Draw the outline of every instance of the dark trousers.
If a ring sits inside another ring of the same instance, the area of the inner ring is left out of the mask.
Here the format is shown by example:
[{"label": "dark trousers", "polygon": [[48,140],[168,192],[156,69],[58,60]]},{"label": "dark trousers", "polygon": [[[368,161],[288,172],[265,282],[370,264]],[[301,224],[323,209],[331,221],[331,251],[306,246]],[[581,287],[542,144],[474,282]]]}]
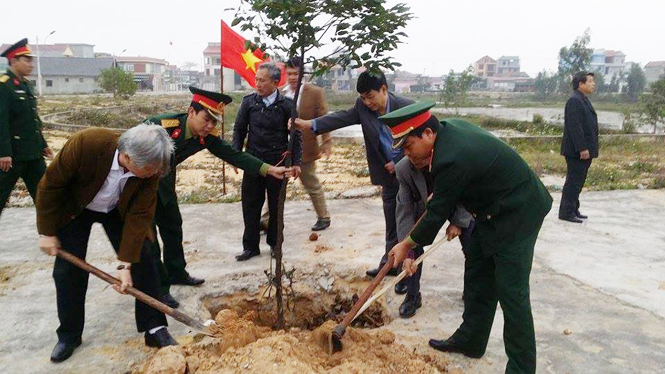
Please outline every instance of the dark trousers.
[{"label": "dark trousers", "polygon": [[154,224],[155,232],[157,232],[157,228],[163,243],[163,263],[159,241],[155,240],[151,245],[151,251],[156,265],[159,278],[160,292],[162,295],[170,292],[170,285],[172,280],[185,278],[189,275],[185,269],[187,265],[184,254],[183,242],[182,217],[178,205],[177,198],[165,204],[158,200],[154,218]]},{"label": "dark trousers", "polygon": [[579,197],[584,185],[592,159],[582,160],[578,158],[570,157],[566,157],[567,173],[565,183],[563,188],[559,212],[559,218],[568,218],[576,216],[579,212]]},{"label": "dark trousers", "polygon": [[276,244],[277,232],[277,211],[279,194],[283,183],[282,181],[270,176],[251,175],[248,173],[244,173],[241,187],[242,189],[241,195],[244,225],[243,244],[243,250],[255,253],[259,253],[260,226],[261,212],[267,193],[269,215],[269,219],[267,235],[267,244],[272,247]]},{"label": "dark trousers", "polygon": [[[56,289],[58,314],[60,325],[57,330],[58,339],[62,342],[73,343],[81,338],[84,326],[85,314],[85,298],[87,290],[89,274],[76,266],[58,257],[55,261],[53,273]],[[123,224],[117,209],[107,213],[101,213],[85,210],[57,234],[64,250],[84,260],[86,256],[88,242],[92,225],[96,222],[101,223],[114,249],[118,251],[123,228]],[[158,298],[157,271],[151,257],[149,241],[146,241],[141,249],[140,262],[131,265],[131,273],[134,287],[152,297]],[[139,332],[143,332],[156,327],[167,324],[164,314],[143,303],[136,300],[135,309],[136,324]]]},{"label": "dark trousers", "polygon": [[396,199],[399,188],[399,183],[393,174],[390,183],[382,186],[381,194],[383,205],[383,210],[386,230],[385,235],[385,252],[380,261],[379,267],[382,267],[388,259],[388,252],[398,243],[396,217]]},{"label": "dark trousers", "polygon": [[[413,276],[406,278],[407,284],[407,297],[415,297],[419,294],[420,290],[420,279],[421,279],[423,263],[419,263],[417,272]],[[475,221],[472,220],[467,228],[462,229],[462,233],[459,237],[459,240],[462,246],[462,250],[466,258],[466,252],[470,243],[472,233],[475,226]],[[415,259],[419,258],[424,252],[423,247],[417,247],[413,249]]]},{"label": "dark trousers", "polygon": [[463,296],[464,302],[463,322],[452,337],[465,348],[473,352],[484,354],[488,341],[498,301],[500,303],[504,316],[504,328],[503,335],[505,348],[508,358],[506,373],[536,373],[536,349],[534,328],[530,302],[530,290],[529,281],[534,249],[539,229],[532,233],[524,235],[510,245],[503,246],[497,253],[488,257],[483,257],[478,235],[472,234],[470,244],[466,253]]},{"label": "dark trousers", "polygon": [[34,201],[36,200],[36,194],[37,186],[46,169],[46,165],[43,158],[25,161],[13,161],[13,166],[6,172],[0,170],[0,216],[19,178],[22,178],[26,186],[29,193]]}]

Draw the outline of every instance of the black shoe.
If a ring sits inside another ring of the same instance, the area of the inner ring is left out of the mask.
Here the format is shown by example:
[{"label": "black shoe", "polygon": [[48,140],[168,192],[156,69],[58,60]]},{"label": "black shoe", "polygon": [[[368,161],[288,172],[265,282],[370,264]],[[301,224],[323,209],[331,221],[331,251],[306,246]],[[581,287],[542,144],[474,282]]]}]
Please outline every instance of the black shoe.
[{"label": "black shoe", "polygon": [[170,282],[171,285],[179,285],[194,286],[198,286],[204,283],[205,281],[204,279],[198,278],[193,277],[188,274],[184,277],[171,279]]},{"label": "black shoe", "polygon": [[395,285],[394,289],[396,294],[401,295],[406,294],[408,290],[407,280],[403,279]]},{"label": "black shoe", "polygon": [[245,250],[239,255],[238,255],[235,257],[237,261],[245,261],[253,257],[257,256],[261,253],[257,252],[253,252],[246,250]]},{"label": "black shoe", "polygon": [[80,338],[74,343],[67,343],[59,341],[55,346],[51,354],[50,360],[55,363],[58,363],[64,361],[70,357],[73,353],[75,349],[81,345],[81,340]]},{"label": "black shoe", "polygon": [[560,215],[559,219],[562,220],[574,223],[582,223],[584,222],[580,219],[574,216],[570,217],[561,217]]},{"label": "black shoe", "polygon": [[588,217],[589,216],[581,214],[579,211],[575,213],[575,216],[579,219],[588,219]]},{"label": "black shoe", "polygon": [[160,299],[161,302],[174,309],[179,307],[179,302],[174,299],[171,294],[164,294]]},{"label": "black shoe", "polygon": [[454,340],[450,338],[446,340],[441,340],[429,339],[429,345],[433,348],[440,351],[447,352],[456,353],[460,353],[468,357],[473,358],[481,358],[484,353],[474,352],[468,350],[464,348]]},{"label": "black shoe", "polygon": [[[366,271],[366,275],[370,276],[371,277],[375,277],[380,272],[381,268],[382,267],[377,267],[379,268],[371,269]],[[387,276],[396,276],[399,274],[397,270],[398,269],[392,268],[388,271]]]},{"label": "black shoe", "polygon": [[409,318],[415,315],[417,310],[422,306],[421,294],[419,292],[416,297],[410,296],[412,295],[407,295],[403,302],[399,308],[399,314],[401,318]]},{"label": "black shoe", "polygon": [[330,218],[318,218],[316,222],[312,227],[311,230],[314,231],[319,231],[324,230],[330,226],[331,222]]},{"label": "black shoe", "polygon": [[165,347],[171,345],[178,345],[178,343],[169,333],[166,327],[160,329],[153,334],[151,334],[148,332],[145,333],[145,344],[150,347],[155,347],[160,348]]}]

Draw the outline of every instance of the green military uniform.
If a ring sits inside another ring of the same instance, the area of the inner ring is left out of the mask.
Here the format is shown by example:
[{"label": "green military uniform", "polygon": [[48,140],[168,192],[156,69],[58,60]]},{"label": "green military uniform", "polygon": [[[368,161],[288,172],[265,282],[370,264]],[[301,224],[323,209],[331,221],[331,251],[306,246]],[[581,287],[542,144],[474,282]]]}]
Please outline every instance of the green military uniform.
[{"label": "green military uniform", "polygon": [[45,172],[46,166],[42,153],[47,144],[42,134],[42,124],[37,111],[37,101],[28,81],[17,77],[9,68],[6,74],[0,76],[0,157],[11,157],[13,166],[7,172],[0,170],[0,215],[19,177],[23,179],[34,202],[36,195],[36,186]]},{"label": "green military uniform", "polygon": [[193,136],[186,124],[188,113],[166,114],[147,119],[147,121],[164,127],[175,142],[175,154],[171,162],[171,169],[168,175],[161,179],[158,190],[158,203],[156,209],[154,221],[164,245],[164,263],[161,259],[161,251],[157,239],[153,243],[153,252],[157,265],[160,278],[160,289],[163,295],[169,293],[171,281],[182,278],[187,276],[183,247],[182,218],[179,210],[175,188],[176,182],[176,165],[198,152],[207,148],[211,153],[236,167],[252,174],[260,174],[265,176],[270,166],[247,153],[235,150],[232,146],[218,136],[216,131],[205,137],[202,142],[199,136]]},{"label": "green military uniform", "polygon": [[[431,244],[458,202],[474,215],[477,222],[466,253],[464,283],[464,305],[463,322],[451,338],[460,344],[466,351],[476,355],[484,354],[489,337],[498,301],[501,305],[505,318],[504,337],[505,349],[509,359],[506,372],[534,373],[536,368],[536,344],[530,302],[529,280],[535,243],[544,218],[551,208],[552,199],[544,186],[522,158],[511,147],[479,127],[459,119],[446,119],[435,125],[436,135],[430,168],[433,177],[434,191],[424,216],[414,228],[408,240],[422,246]],[[385,116],[399,117],[401,113],[391,113]]]}]

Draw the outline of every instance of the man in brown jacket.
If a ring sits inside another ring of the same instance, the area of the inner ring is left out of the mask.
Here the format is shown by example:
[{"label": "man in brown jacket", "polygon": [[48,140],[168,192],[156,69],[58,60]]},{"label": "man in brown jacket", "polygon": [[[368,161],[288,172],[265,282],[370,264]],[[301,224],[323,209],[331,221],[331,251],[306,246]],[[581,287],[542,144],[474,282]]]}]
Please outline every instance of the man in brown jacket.
[{"label": "man in brown jacket", "polygon": [[[302,131],[303,149],[300,179],[311,199],[318,219],[311,229],[315,231],[323,230],[330,226],[331,221],[326,202],[323,189],[316,174],[316,161],[320,158],[322,153],[328,157],[330,153],[331,138],[329,133],[318,136],[309,129]],[[304,119],[313,119],[327,114],[327,106],[323,89],[317,86],[303,82],[297,105],[298,117]],[[287,83],[281,90],[284,96],[293,99],[297,85],[301,61],[300,57],[293,57],[286,62]],[[266,228],[268,216],[264,214],[265,221],[262,223]],[[323,142],[319,146],[319,136]]]},{"label": "man in brown jacket", "polygon": [[[75,134],[65,145],[45,172],[37,191],[37,225],[40,236],[39,245],[42,251],[53,256],[60,250],[67,251],[80,258],[85,259],[92,223],[101,223],[118,257],[118,276],[122,285],[113,287],[123,295],[128,286],[133,286],[154,298],[158,298],[157,270],[150,254],[151,227],[157,199],[157,190],[160,174],[167,173],[174,146],[166,131],[161,127],[141,124],[120,135],[107,129],[88,129]],[[81,343],[84,321],[84,306],[89,273],[58,257],[55,261],[53,275],[56,285],[58,314],[60,325],[57,331],[58,341],[50,357],[53,362],[65,361]],[[159,347],[178,344],[166,330],[167,321],[164,314],[136,300],[136,321],[139,332],[145,332],[145,341],[148,346]]]}]

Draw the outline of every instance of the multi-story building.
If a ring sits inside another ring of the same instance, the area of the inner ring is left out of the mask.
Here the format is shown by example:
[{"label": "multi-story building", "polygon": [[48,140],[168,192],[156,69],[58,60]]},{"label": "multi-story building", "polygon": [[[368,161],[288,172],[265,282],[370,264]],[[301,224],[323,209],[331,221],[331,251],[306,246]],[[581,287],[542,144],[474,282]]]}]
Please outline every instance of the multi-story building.
[{"label": "multi-story building", "polygon": [[615,76],[622,78],[626,70],[630,68],[630,65],[626,63],[626,55],[620,51],[600,49],[594,49],[590,61],[590,70],[601,74],[605,77],[609,79]]},{"label": "multi-story building", "polygon": [[518,75],[520,72],[520,60],[519,56],[501,56],[496,63],[496,67],[497,71],[496,76],[505,77],[510,77]]},{"label": "multi-story building", "polygon": [[119,56],[115,58],[117,66],[126,71],[134,74],[134,80],[138,85],[138,90],[160,91],[164,91],[164,76],[168,62],[162,59],[138,56],[139,57]]},{"label": "multi-story building", "polygon": [[193,70],[185,70],[178,68],[174,65],[168,65],[164,75],[165,87],[165,91],[188,91],[189,86],[200,87],[202,74],[201,72]]},{"label": "multi-story building", "polygon": [[644,71],[648,85],[662,78],[665,78],[665,61],[651,61],[645,65]]},{"label": "multi-story building", "polygon": [[485,56],[480,59],[474,63],[474,70],[476,77],[483,78],[492,77],[496,75],[497,61],[488,56]]},{"label": "multi-story building", "polygon": [[221,66],[221,48],[219,42],[208,42],[208,45],[203,52],[203,61],[204,69],[203,76],[201,80],[202,88],[207,90],[220,91],[222,70],[224,77],[224,91],[244,90],[251,89],[250,85],[232,69]]}]

